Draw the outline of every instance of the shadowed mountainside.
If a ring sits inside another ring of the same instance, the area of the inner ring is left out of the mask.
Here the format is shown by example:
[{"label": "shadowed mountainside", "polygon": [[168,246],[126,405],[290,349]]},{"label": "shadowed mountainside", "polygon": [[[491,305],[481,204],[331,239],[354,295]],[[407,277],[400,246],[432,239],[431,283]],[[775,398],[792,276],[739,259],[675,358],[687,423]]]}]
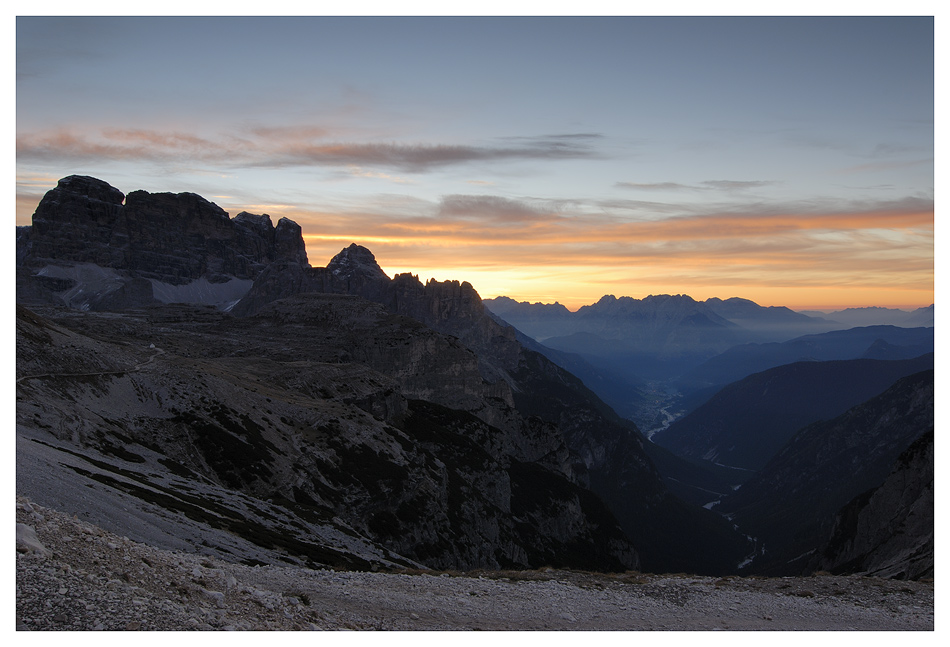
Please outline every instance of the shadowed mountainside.
[{"label": "shadowed mountainside", "polygon": [[[582,485],[564,459],[568,453],[555,429],[513,419],[504,431],[456,408],[487,397],[474,356],[456,341],[360,299],[333,295],[307,295],[277,303],[257,317],[241,319],[185,305],[117,315],[49,313],[55,321],[22,310],[19,318],[18,423],[23,430],[20,443],[40,443],[85,460],[64,483],[83,477],[95,487],[118,490],[171,512],[182,512],[252,542],[265,557],[281,546],[289,560],[351,566],[390,562],[446,568],[502,567],[515,564],[575,564],[606,571],[637,566],[637,556],[608,510]],[[355,550],[338,556],[320,543],[321,535],[343,532],[376,549],[375,561]],[[62,374],[59,356],[85,355],[84,364]],[[164,474],[164,486],[143,470],[145,466]],[[259,513],[243,514],[240,502],[250,500]],[[122,461],[116,466],[94,459],[100,453]]]},{"label": "shadowed mountainside", "polygon": [[813,422],[830,419],[884,391],[900,378],[933,367],[933,353],[913,359],[892,361],[864,359],[820,362],[799,362],[770,369],[747,377],[724,388],[704,404],[653,437],[654,442],[685,458],[709,461],[747,470],[760,470],[799,428]]},{"label": "shadowed mountainside", "polygon": [[878,487],[858,495],[838,512],[830,539],[820,554],[819,568],[836,573],[858,573],[875,576],[904,579],[917,579],[934,576],[934,434],[932,429],[916,440],[899,456],[886,480]]},{"label": "shadowed mountainside", "polygon": [[[934,371],[928,370],[901,379],[885,392],[831,420],[813,423],[798,431],[764,468],[734,493],[724,498],[716,509],[732,518],[741,530],[758,539],[759,552],[751,566],[753,572],[765,574],[788,574],[806,572],[813,567],[816,556],[831,535],[837,512],[855,497],[884,483],[898,458],[913,442],[934,427]],[[929,516],[929,527],[932,534],[932,507]]]},{"label": "shadowed mountainside", "polygon": [[694,390],[729,384],[750,375],[778,366],[804,361],[823,361],[857,359],[866,357],[872,359],[910,359],[934,351],[934,328],[904,328],[893,326],[869,326],[803,336],[782,343],[744,344],[732,348],[710,359],[681,377],[678,382],[684,390]]}]

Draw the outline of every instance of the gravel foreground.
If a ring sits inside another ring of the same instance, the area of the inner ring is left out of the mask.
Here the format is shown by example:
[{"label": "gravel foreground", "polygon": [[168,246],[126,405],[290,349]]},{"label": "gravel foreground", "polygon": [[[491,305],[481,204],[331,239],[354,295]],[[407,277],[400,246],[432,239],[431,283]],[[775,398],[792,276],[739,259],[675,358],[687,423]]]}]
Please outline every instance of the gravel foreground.
[{"label": "gravel foreground", "polygon": [[460,574],[432,572],[372,573],[233,564],[199,555],[157,549],[117,536],[76,518],[17,497],[16,614],[18,630],[447,630],[873,630],[934,630],[934,583],[823,575],[791,578],[720,578],[685,575],[603,574],[547,569],[536,571],[489,571]]}]

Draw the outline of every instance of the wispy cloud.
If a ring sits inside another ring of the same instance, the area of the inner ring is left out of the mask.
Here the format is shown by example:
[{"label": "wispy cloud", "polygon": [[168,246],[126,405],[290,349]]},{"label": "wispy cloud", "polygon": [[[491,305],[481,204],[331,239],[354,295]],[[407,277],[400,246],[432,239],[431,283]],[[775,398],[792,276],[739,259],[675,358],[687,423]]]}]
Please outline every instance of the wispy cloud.
[{"label": "wispy cloud", "polygon": [[497,196],[483,195],[456,195],[442,196],[438,212],[440,218],[455,218],[470,222],[490,223],[494,226],[499,225],[507,228],[556,218],[557,204],[549,201],[534,203]]},{"label": "wispy cloud", "polygon": [[385,173],[369,170],[356,166],[350,166],[346,167],[346,172],[347,176],[380,179],[400,184],[411,184],[414,182],[406,178]]},{"label": "wispy cloud", "polygon": [[553,203],[496,196],[446,196],[438,203],[415,202],[397,216],[387,207],[369,211],[314,215],[311,227],[306,213],[296,214],[307,235],[308,253],[315,265],[326,261],[351,241],[370,246],[387,272],[410,271],[426,277],[469,279],[484,297],[502,294],[579,306],[607,293],[641,296],[650,293],[689,293],[697,298],[738,296],[775,299],[776,293],[789,295],[785,305],[800,303],[858,304],[855,299],[881,303],[930,302],[933,298],[934,236],[933,201],[915,198],[892,201],[833,204],[802,203],[755,206],[737,203],[709,211],[690,205],[667,205],[679,214],[669,218],[632,220],[615,211],[605,211],[599,204]]},{"label": "wispy cloud", "polygon": [[328,166],[355,165],[396,169],[405,172],[422,172],[435,168],[477,162],[493,162],[509,160],[553,160],[589,157],[590,153],[582,147],[568,147],[545,145],[533,145],[517,147],[492,147],[468,145],[373,143],[364,144],[338,143],[339,144],[293,145],[270,151],[258,161],[258,165],[271,167],[288,166]]},{"label": "wispy cloud", "polygon": [[726,180],[707,180],[696,184],[686,184],[675,182],[640,183],[634,182],[616,182],[615,186],[619,188],[649,191],[721,191],[732,192],[741,191],[774,185],[777,182],[758,180],[748,181]]},{"label": "wispy cloud", "polygon": [[[934,255],[933,202],[913,200],[816,210],[813,205],[791,205],[764,215],[736,209],[633,222],[613,214],[561,211],[513,199],[460,196],[427,206],[428,212],[392,217],[383,212],[346,213],[330,219],[322,212],[309,227],[305,213],[297,216],[307,234],[308,253],[312,262],[319,265],[352,241],[369,246],[387,272],[408,271],[424,276],[469,279],[484,297],[502,294],[564,303],[574,307],[591,301],[601,294],[689,293],[698,298],[737,296],[755,298],[757,293],[787,293],[799,303],[815,303],[816,293],[833,303],[854,303],[853,298],[883,303],[932,302]],[[570,281],[556,279],[567,271]]]},{"label": "wispy cloud", "polygon": [[330,137],[334,130],[326,127],[313,125],[279,126],[272,126],[256,125],[249,128],[250,133],[257,137],[267,140],[278,141],[325,138]]},{"label": "wispy cloud", "polygon": [[708,180],[701,182],[703,186],[718,190],[727,191],[740,191],[750,189],[759,188],[776,184],[774,181],[745,181],[723,180]]},{"label": "wispy cloud", "polygon": [[698,187],[688,185],[674,182],[644,183],[627,182],[616,182],[615,186],[622,188],[651,191],[659,190],[664,191],[691,190],[697,190]]},{"label": "wispy cloud", "polygon": [[195,161],[221,164],[230,167],[351,167],[394,170],[410,173],[420,173],[439,168],[474,163],[526,160],[549,161],[592,158],[598,154],[591,143],[592,135],[553,135],[530,138],[519,138],[494,144],[450,144],[379,142],[327,141],[328,130],[319,126],[285,127],[279,128],[258,126],[243,132],[235,132],[213,138],[189,133],[136,129],[103,129],[98,132],[78,132],[67,129],[17,134],[17,157],[23,161],[77,160],[157,162],[161,163]]},{"label": "wispy cloud", "polygon": [[899,161],[886,161],[869,163],[848,167],[836,171],[841,174],[853,174],[862,173],[870,171],[877,172],[883,172],[934,164],[934,158],[930,158]]},{"label": "wispy cloud", "polygon": [[[598,210],[591,204],[521,200],[498,196],[445,195],[437,205],[419,200],[398,216],[388,207],[367,211],[342,213],[330,219],[324,211],[312,218],[315,226],[304,231],[316,231],[321,238],[360,240],[364,235],[403,246],[451,248],[451,254],[482,254],[508,264],[555,263],[566,262],[574,255],[600,254],[603,260],[620,260],[648,256],[714,258],[745,258],[757,249],[774,251],[777,246],[793,247],[811,255],[807,250],[836,245],[832,259],[853,256],[858,252],[847,247],[864,235],[876,240],[903,238],[916,241],[929,238],[932,247],[934,216],[932,200],[912,198],[896,201],[840,204],[726,205],[712,211],[689,205],[678,205],[678,215],[649,219],[630,219],[618,213]],[[932,261],[933,252],[919,249],[921,259]]]},{"label": "wispy cloud", "polygon": [[212,161],[225,159],[228,148],[219,142],[187,133],[157,131],[141,129],[106,129],[95,135],[80,134],[64,128],[46,132],[18,134],[16,140],[17,160],[28,161],[61,161],[68,162],[88,160],[103,161],[180,161],[188,159],[199,161]]}]

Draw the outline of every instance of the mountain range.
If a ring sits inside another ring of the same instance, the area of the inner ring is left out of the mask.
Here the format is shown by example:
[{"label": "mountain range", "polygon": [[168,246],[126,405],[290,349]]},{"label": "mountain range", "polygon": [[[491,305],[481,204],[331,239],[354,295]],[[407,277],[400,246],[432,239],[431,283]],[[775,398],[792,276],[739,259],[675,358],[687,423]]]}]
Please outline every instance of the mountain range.
[{"label": "mountain range", "polygon": [[821,317],[837,322],[847,327],[882,325],[891,325],[905,327],[934,327],[934,304],[912,310],[904,310],[893,308],[874,307],[848,308],[827,313],[815,311],[800,311],[804,315]]},{"label": "mountain range", "polygon": [[684,390],[719,388],[749,375],[775,367],[801,361],[825,361],[855,359],[903,360],[934,352],[934,328],[908,328],[892,326],[867,326],[798,337],[784,342],[760,344],[753,343],[737,345],[697,366],[678,378],[677,383]]},{"label": "mountain range", "polygon": [[623,416],[634,420],[651,434],[711,398],[721,387],[762,370],[797,361],[859,358],[908,359],[933,351],[933,305],[903,318],[901,326],[885,325],[854,327],[827,318],[807,315],[782,307],[764,307],[744,298],[695,300],[685,295],[660,295],[637,299],[607,295],[595,303],[572,312],[560,304],[521,303],[506,297],[484,300],[487,307],[500,319],[561,356],[548,353],[552,361],[586,367],[578,370],[587,385]]},{"label": "mountain range", "polygon": [[[17,491],[41,505],[76,510],[84,518],[121,534],[169,548],[199,551],[244,562],[373,569],[399,568],[569,568],[727,574],[790,567],[769,523],[768,502],[778,457],[793,455],[786,444],[734,493],[709,510],[685,494],[714,481],[717,495],[733,480],[650,443],[626,413],[619,415],[599,392],[630,408],[653,407],[654,413],[667,407],[655,380],[675,377],[748,340],[753,319],[763,340],[801,327],[830,325],[781,308],[765,309],[742,299],[695,301],[685,296],[605,299],[581,313],[534,308],[540,326],[549,312],[587,328],[566,329],[542,344],[499,313],[507,301],[491,300],[489,310],[469,282],[431,280],[424,283],[410,273],[388,277],[364,246],[345,246],[325,267],[310,267],[299,225],[243,212],[234,218],[196,194],[150,194],[141,190],[126,195],[95,177],[67,176],[39,203],[32,227],[17,227]],[[894,487],[886,485],[889,473],[899,473],[899,456],[921,434],[921,386],[894,391],[888,407],[873,405],[888,378],[863,391],[855,388],[849,412],[866,407],[863,421],[881,432],[888,451],[873,443],[852,456],[860,482],[829,486],[836,493],[800,543],[787,547],[838,561],[836,569],[887,562],[893,568],[899,551],[869,548],[867,533],[854,520],[881,517]],[[933,328],[905,339],[881,334],[863,346],[869,357],[901,357],[922,346]],[[926,543],[914,569],[902,573],[926,573]],[[854,498],[870,487],[883,488],[877,497]],[[783,432],[792,442],[811,427]],[[829,456],[825,445],[804,445]]]}]

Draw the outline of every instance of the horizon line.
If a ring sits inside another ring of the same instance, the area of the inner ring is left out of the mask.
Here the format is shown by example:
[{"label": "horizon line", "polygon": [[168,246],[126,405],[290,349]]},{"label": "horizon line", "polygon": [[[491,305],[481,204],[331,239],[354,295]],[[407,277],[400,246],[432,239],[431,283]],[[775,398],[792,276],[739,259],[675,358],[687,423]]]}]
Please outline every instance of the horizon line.
[{"label": "horizon line", "polygon": [[[601,295],[605,296],[614,296],[618,299],[625,298],[631,298],[637,300],[642,300],[649,297],[664,296],[686,296],[697,302],[702,303],[712,298],[719,298],[723,301],[733,298],[738,298],[750,301],[761,307],[784,307],[795,312],[821,312],[825,314],[843,311],[849,309],[860,309],[879,308],[904,311],[910,313],[916,310],[931,307],[934,303],[923,305],[895,304],[846,305],[831,306],[827,305],[798,305],[776,304],[763,304],[745,297],[733,296],[724,298],[720,297],[710,297],[706,299],[697,299],[685,293],[672,294],[668,293],[653,293],[640,297],[634,297],[626,295]],[[575,312],[582,307],[596,304],[600,299],[578,305],[563,303],[558,300],[547,302],[522,299],[508,295],[483,296],[479,294],[483,301],[505,297],[520,303],[527,303],[533,305],[561,305],[571,312]]]}]

